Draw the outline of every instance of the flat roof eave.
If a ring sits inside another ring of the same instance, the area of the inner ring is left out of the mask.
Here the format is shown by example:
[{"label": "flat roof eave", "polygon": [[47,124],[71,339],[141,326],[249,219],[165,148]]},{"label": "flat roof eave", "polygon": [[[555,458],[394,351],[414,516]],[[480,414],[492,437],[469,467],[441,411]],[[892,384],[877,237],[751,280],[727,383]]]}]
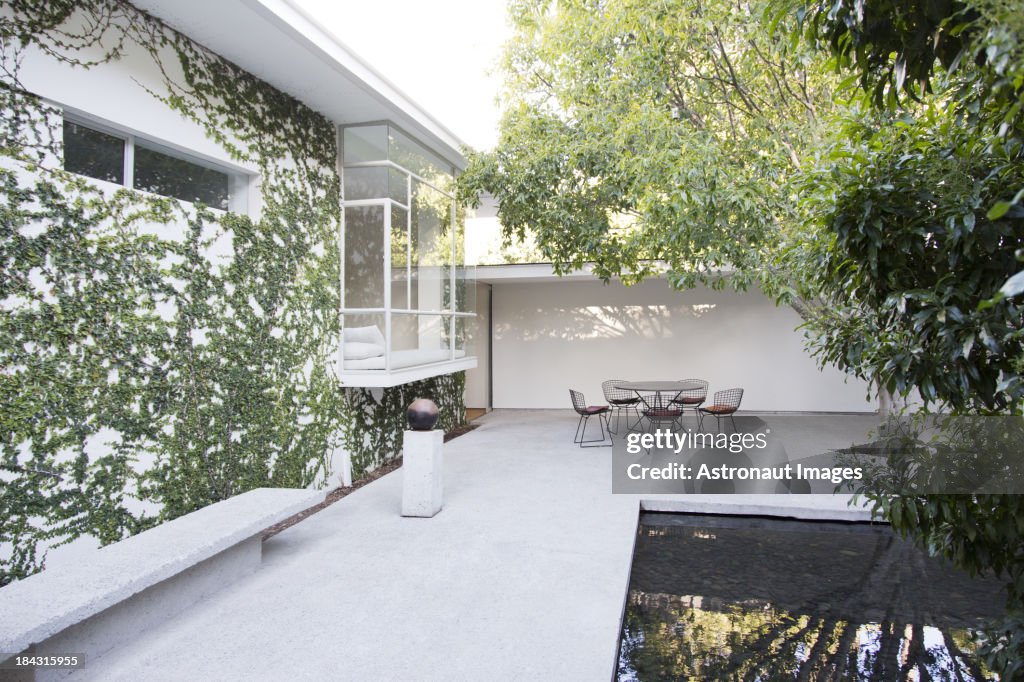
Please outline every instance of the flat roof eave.
[{"label": "flat roof eave", "polygon": [[321,113],[338,125],[391,120],[461,169],[467,164],[461,150],[466,145],[456,135],[333,35],[328,29],[288,0],[132,0],[133,4],[202,45]]},{"label": "flat roof eave", "polygon": [[[574,271],[560,275],[556,274],[553,265],[549,263],[530,263],[524,264],[475,265],[475,281],[487,284],[495,284],[505,282],[532,283],[552,281],[598,281],[598,277],[593,273],[594,265],[589,263]],[[727,268],[714,272],[710,277],[727,277],[733,271]],[[662,280],[666,277],[663,273],[648,275],[647,279]],[[616,277],[612,281],[619,281]]]}]

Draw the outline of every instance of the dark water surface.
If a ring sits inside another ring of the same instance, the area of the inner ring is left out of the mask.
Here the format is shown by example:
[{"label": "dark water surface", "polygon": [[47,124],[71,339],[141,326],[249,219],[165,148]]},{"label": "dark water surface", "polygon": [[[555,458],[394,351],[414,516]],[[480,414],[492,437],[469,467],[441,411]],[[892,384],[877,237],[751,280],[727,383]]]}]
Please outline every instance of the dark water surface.
[{"label": "dark water surface", "polygon": [[887,526],[669,514],[642,514],[637,536],[627,605],[620,643],[618,680],[995,680],[976,659],[968,631],[1002,615],[1005,596],[1000,581],[973,579],[916,549],[913,544],[894,535]]}]

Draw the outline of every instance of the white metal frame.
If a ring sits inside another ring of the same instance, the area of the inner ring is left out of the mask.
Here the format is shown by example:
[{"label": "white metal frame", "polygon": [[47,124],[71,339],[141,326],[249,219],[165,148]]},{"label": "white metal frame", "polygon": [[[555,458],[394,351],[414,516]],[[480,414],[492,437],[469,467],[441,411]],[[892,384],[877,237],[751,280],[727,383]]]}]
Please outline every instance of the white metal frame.
[{"label": "white metal frame", "polygon": [[[458,311],[456,226],[457,212],[454,194],[437,186],[429,180],[391,160],[344,163],[344,131],[348,128],[374,126],[393,127],[418,143],[415,138],[391,123],[379,121],[348,126],[339,126],[337,130],[338,170],[341,181],[342,207],[341,233],[338,241],[339,255],[340,315],[347,315],[384,315],[385,365],[383,369],[367,370],[345,370],[344,365],[344,336],[339,339],[337,364],[343,385],[357,387],[387,387],[476,367],[478,361],[472,356],[457,358],[456,325],[457,318],[476,318],[476,313]],[[413,185],[414,180],[440,193],[450,200],[449,300],[447,308],[442,310],[411,309],[412,295],[412,237]],[[383,270],[384,292],[384,308],[347,308],[345,298],[345,207],[378,206],[384,208],[384,265]],[[447,360],[396,369],[392,369],[392,316],[397,315],[433,316],[447,318],[449,344]],[[398,202],[390,197],[348,200],[344,199],[344,173],[346,168],[383,168],[398,170],[406,176],[406,203]],[[392,263],[391,252],[392,208],[404,209],[406,216],[406,309],[392,309]]]},{"label": "white metal frame", "polygon": [[[225,174],[228,180],[228,211],[243,214],[249,214],[249,197],[252,180],[257,176],[246,169],[207,159],[199,155],[136,133],[109,123],[67,107],[61,107],[63,119],[75,124],[110,135],[123,141],[124,145],[122,175],[122,186],[144,194],[154,194],[145,190],[136,188],[134,180],[134,161],[136,144],[141,141],[141,146],[189,163]],[[215,211],[223,211],[216,207],[207,207]]]}]

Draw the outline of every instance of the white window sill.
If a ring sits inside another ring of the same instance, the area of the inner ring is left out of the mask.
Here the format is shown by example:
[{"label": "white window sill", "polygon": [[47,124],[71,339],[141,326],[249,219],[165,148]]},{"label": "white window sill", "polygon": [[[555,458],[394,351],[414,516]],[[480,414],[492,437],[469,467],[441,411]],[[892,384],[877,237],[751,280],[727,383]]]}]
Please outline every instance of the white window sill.
[{"label": "white window sill", "polygon": [[478,359],[474,356],[469,356],[446,361],[387,370],[344,370],[338,375],[343,387],[380,388],[391,387],[411,382],[476,368]]}]

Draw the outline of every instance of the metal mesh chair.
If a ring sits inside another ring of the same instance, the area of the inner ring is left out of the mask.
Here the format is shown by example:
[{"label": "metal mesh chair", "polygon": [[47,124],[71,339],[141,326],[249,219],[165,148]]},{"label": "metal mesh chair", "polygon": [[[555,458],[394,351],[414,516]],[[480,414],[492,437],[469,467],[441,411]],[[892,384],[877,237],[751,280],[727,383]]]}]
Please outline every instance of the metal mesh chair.
[{"label": "metal mesh chair", "polygon": [[713,397],[711,406],[697,408],[699,420],[699,428],[703,431],[703,415],[710,415],[716,417],[716,428],[720,431],[720,420],[728,416],[732,422],[734,433],[737,429],[733,416],[740,406],[744,391],[741,387],[716,392]]},{"label": "metal mesh chair", "polygon": [[[607,380],[602,383],[602,389],[605,397],[615,415],[615,422],[617,430],[623,411],[632,410],[636,414],[637,420],[627,431],[639,424],[642,418],[639,411],[640,399],[635,392],[620,388],[619,385],[626,382],[622,380]],[[612,434],[618,432],[609,426],[609,430]],[[627,414],[627,425],[629,424]]]},{"label": "metal mesh chair", "polygon": [[682,428],[681,419],[684,411],[679,407],[673,404],[675,399],[679,395],[668,392],[640,391],[639,396],[643,404],[642,415],[648,422],[646,432],[652,433],[657,425],[668,424],[678,429]]},{"label": "metal mesh chair", "polygon": [[683,380],[690,383],[699,384],[699,388],[685,390],[680,392],[672,401],[672,405],[678,405],[682,408],[690,408],[696,410],[706,401],[709,384],[709,382],[701,379],[688,379]]},{"label": "metal mesh chair", "polygon": [[[570,394],[574,409],[580,416],[573,442],[583,447],[607,447],[612,445],[609,419],[611,410],[608,405],[588,406],[582,392],[569,389]],[[602,435],[600,439],[585,440],[585,432],[589,417],[597,416]],[[606,425],[609,432],[606,437],[605,430]],[[605,442],[607,436],[608,442]]]}]

